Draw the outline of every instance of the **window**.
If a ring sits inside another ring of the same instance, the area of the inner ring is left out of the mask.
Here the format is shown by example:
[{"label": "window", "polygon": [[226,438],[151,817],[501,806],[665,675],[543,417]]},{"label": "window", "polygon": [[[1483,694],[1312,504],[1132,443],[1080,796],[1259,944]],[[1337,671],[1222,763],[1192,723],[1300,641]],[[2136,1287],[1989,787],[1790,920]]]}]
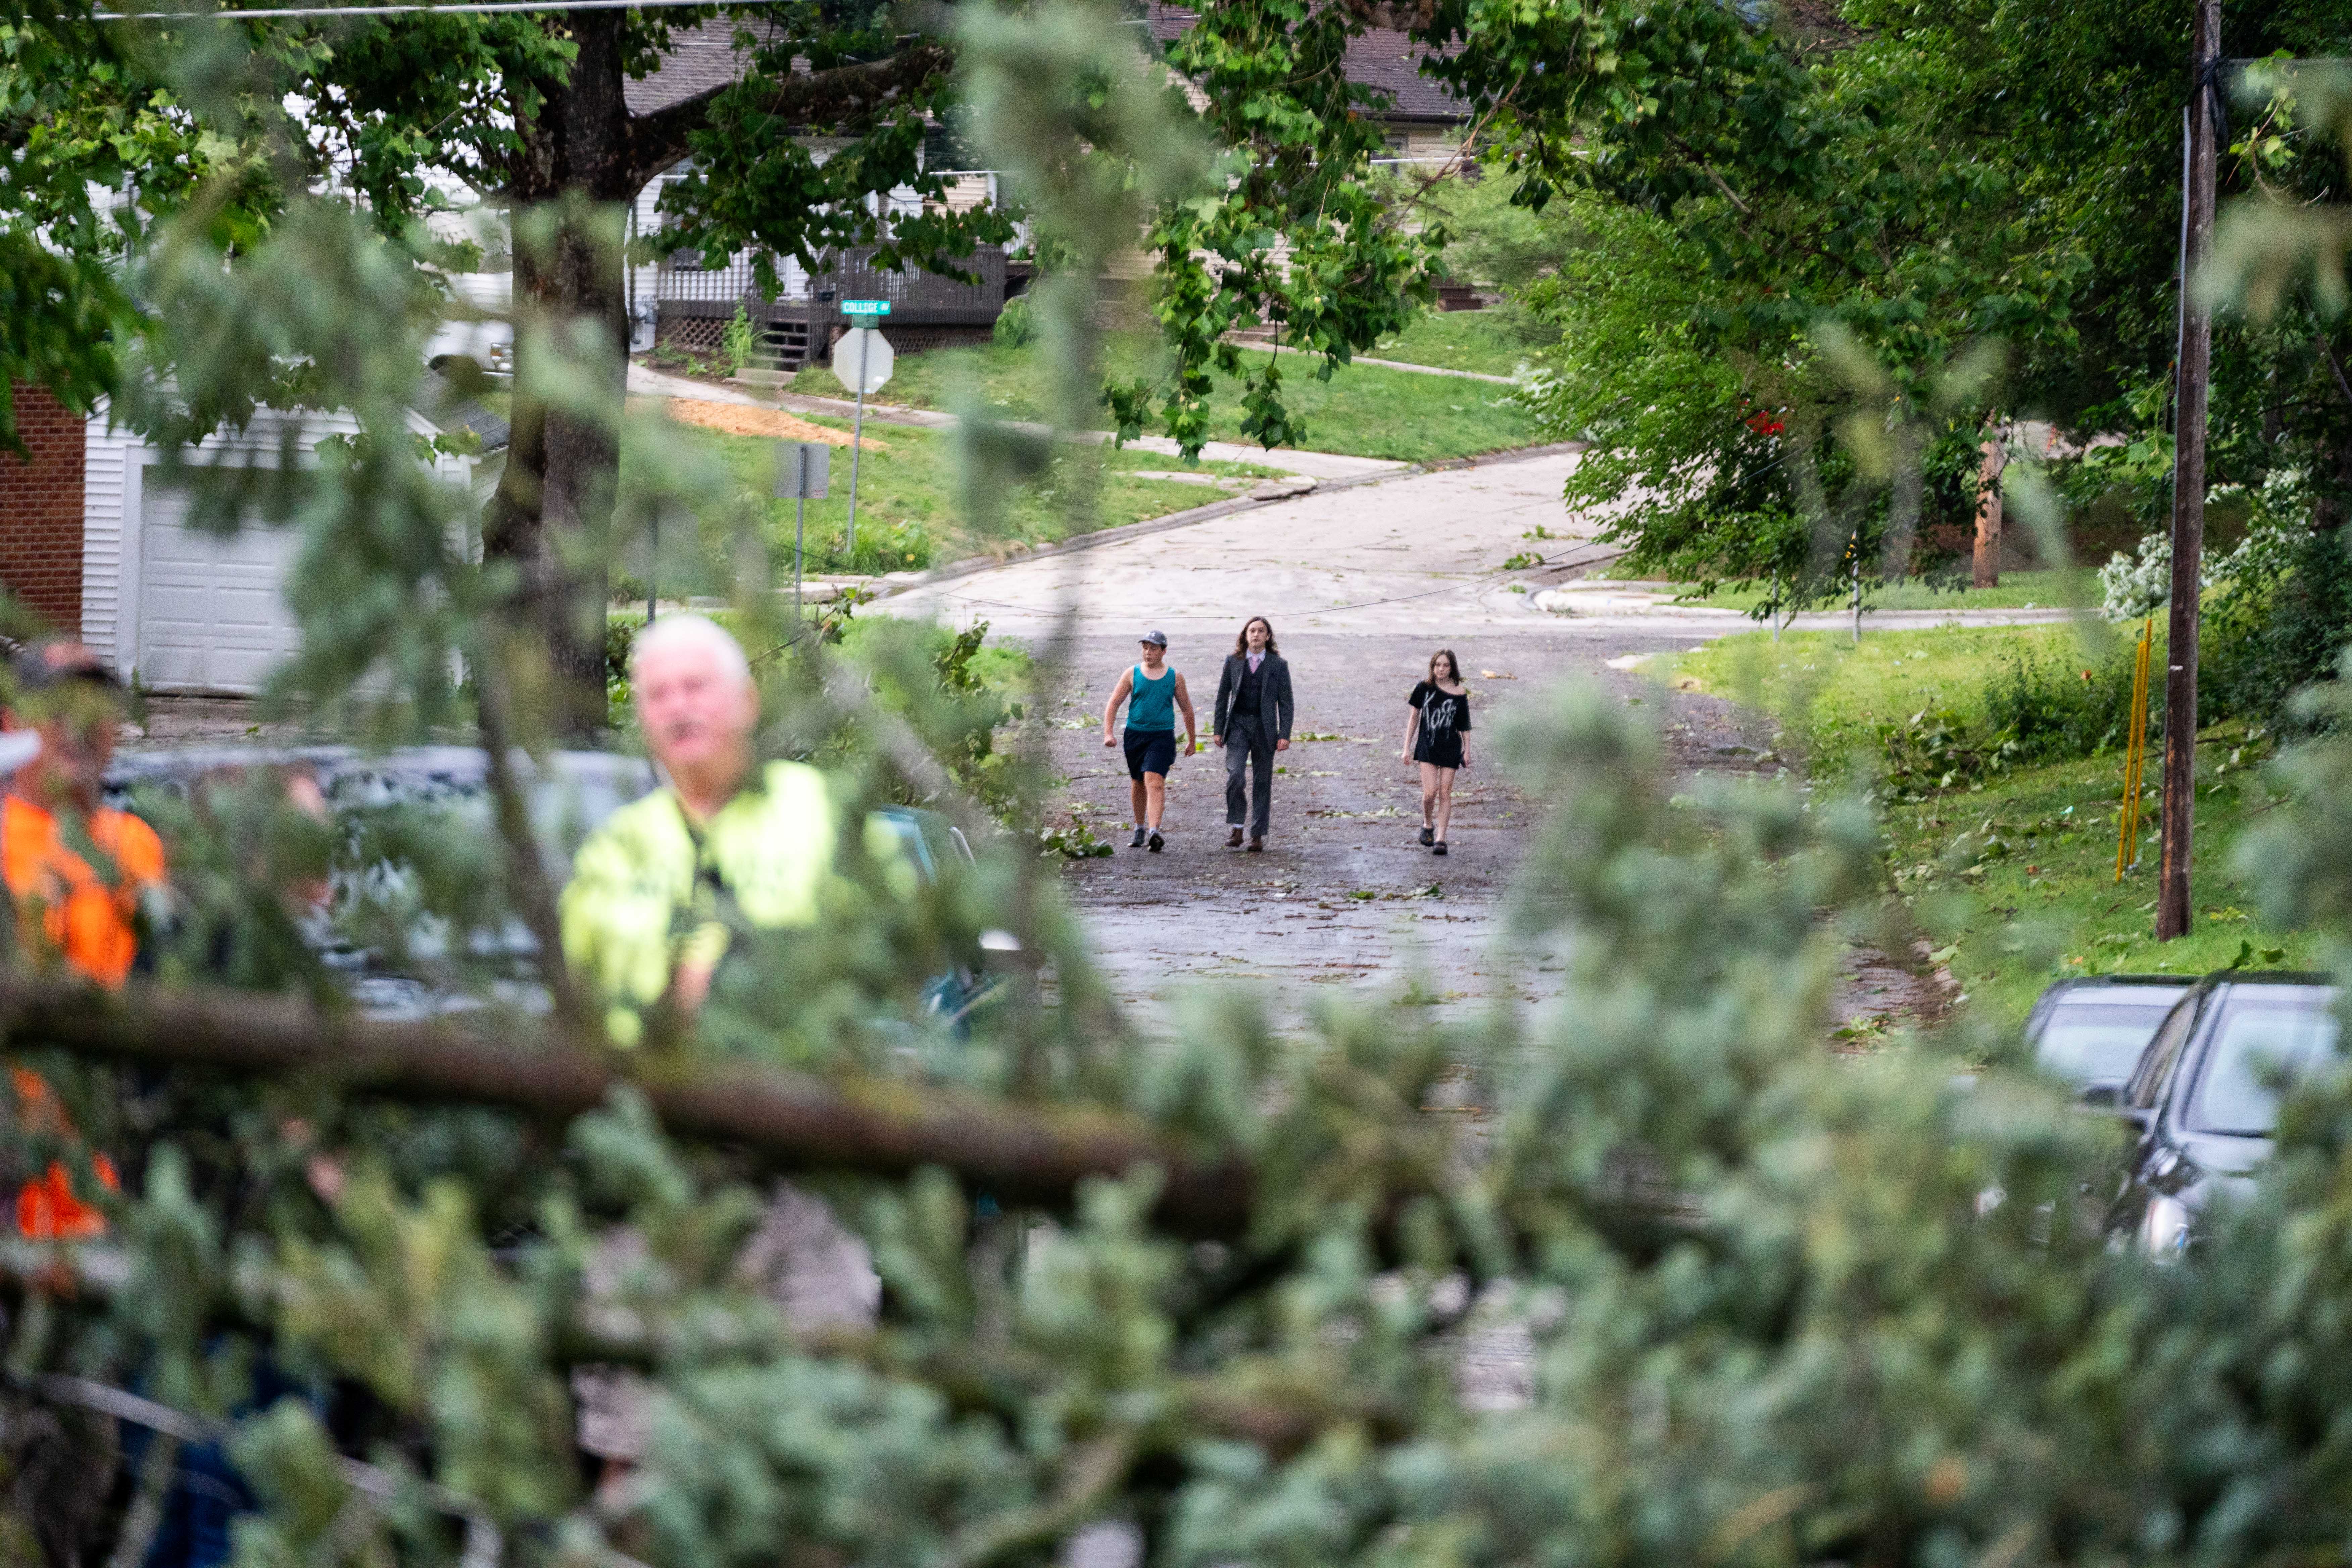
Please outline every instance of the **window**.
[{"label": "window", "polygon": [[2077,1084],[2118,1081],[2130,1077],[2143,1052],[2170,1011],[2169,1003],[2059,1002],[2037,1042],[2039,1063],[2050,1073]]},{"label": "window", "polygon": [[2126,1089],[2126,1103],[2135,1109],[2152,1110],[2171,1072],[2171,1068],[2198,1014],[2202,998],[2194,993],[2176,1005],[2171,1015],[2144,1053]]},{"label": "window", "polygon": [[2230,997],[2204,1058],[2187,1124],[2200,1131],[2243,1136],[2268,1136],[2275,1126],[2280,1094],[2286,1083],[2333,1054],[2339,1029],[2326,992],[2298,990],[2287,993],[2242,994]]}]

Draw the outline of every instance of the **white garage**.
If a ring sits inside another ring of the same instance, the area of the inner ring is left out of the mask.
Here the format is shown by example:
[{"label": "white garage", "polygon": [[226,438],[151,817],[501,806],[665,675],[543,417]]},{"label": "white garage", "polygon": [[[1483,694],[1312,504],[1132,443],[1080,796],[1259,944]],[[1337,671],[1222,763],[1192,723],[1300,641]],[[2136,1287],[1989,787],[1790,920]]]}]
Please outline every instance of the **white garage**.
[{"label": "white garage", "polygon": [[[282,593],[299,540],[286,531],[250,526],[225,537],[189,526],[189,493],[162,479],[157,452],[130,432],[111,429],[103,408],[90,419],[85,446],[82,637],[149,691],[248,696],[263,691],[275,667],[299,647],[299,630]],[[461,422],[482,437],[485,458],[441,459],[451,482],[479,496],[505,443],[506,426],[485,410],[465,409]],[[307,419],[300,446],[307,449],[331,435],[353,433],[356,426],[344,418]],[[275,452],[284,426],[258,422],[236,441],[257,451]],[[412,426],[422,435],[437,434],[435,424],[413,415]],[[227,444],[217,437],[205,445],[217,450]]]}]

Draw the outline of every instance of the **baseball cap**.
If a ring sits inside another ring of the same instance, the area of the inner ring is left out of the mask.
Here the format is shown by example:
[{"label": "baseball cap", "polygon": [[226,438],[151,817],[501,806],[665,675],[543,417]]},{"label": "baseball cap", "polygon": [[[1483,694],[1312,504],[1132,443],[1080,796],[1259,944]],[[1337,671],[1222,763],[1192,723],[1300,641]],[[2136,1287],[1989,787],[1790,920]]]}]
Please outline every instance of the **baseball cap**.
[{"label": "baseball cap", "polygon": [[86,682],[111,690],[121,687],[118,679],[92,648],[76,639],[47,637],[22,646],[9,663],[12,687],[17,694],[52,689],[76,682]]},{"label": "baseball cap", "polygon": [[1139,640],[1143,643],[1166,647],[1169,640],[1164,632],[1158,630],[1151,630],[1143,634]]}]

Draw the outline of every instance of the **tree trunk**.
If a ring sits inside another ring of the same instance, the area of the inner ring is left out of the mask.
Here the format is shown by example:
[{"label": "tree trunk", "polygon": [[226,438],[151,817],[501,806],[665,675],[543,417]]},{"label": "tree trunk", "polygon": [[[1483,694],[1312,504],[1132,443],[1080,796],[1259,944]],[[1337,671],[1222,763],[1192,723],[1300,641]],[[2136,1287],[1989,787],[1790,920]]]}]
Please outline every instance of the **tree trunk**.
[{"label": "tree trunk", "polygon": [[530,84],[545,94],[535,115],[515,114],[521,145],[510,168],[515,370],[510,447],[484,527],[485,553],[511,562],[520,573],[518,637],[547,659],[554,727],[574,736],[604,724],[604,629],[609,531],[619,468],[617,432],[625,392],[625,216],[645,178],[632,164],[620,44],[622,11],[567,12],[563,20],[579,50],[567,80]]},{"label": "tree trunk", "polygon": [[1980,447],[1979,484],[1972,568],[1972,586],[1982,589],[1998,586],[2003,527],[2003,505],[2000,483],[2005,465],[2005,449],[1998,432],[1989,431]]}]

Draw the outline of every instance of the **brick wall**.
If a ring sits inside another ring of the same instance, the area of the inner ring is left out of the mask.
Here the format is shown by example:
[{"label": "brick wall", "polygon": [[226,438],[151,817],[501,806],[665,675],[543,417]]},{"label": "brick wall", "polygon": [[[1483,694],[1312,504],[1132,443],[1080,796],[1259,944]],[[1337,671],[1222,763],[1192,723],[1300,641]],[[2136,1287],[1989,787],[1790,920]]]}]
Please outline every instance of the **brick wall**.
[{"label": "brick wall", "polygon": [[43,387],[19,383],[10,388],[17,437],[32,454],[30,463],[12,453],[0,452],[0,586],[53,628],[78,634],[80,626],[83,561],[85,419],[63,406]]}]

